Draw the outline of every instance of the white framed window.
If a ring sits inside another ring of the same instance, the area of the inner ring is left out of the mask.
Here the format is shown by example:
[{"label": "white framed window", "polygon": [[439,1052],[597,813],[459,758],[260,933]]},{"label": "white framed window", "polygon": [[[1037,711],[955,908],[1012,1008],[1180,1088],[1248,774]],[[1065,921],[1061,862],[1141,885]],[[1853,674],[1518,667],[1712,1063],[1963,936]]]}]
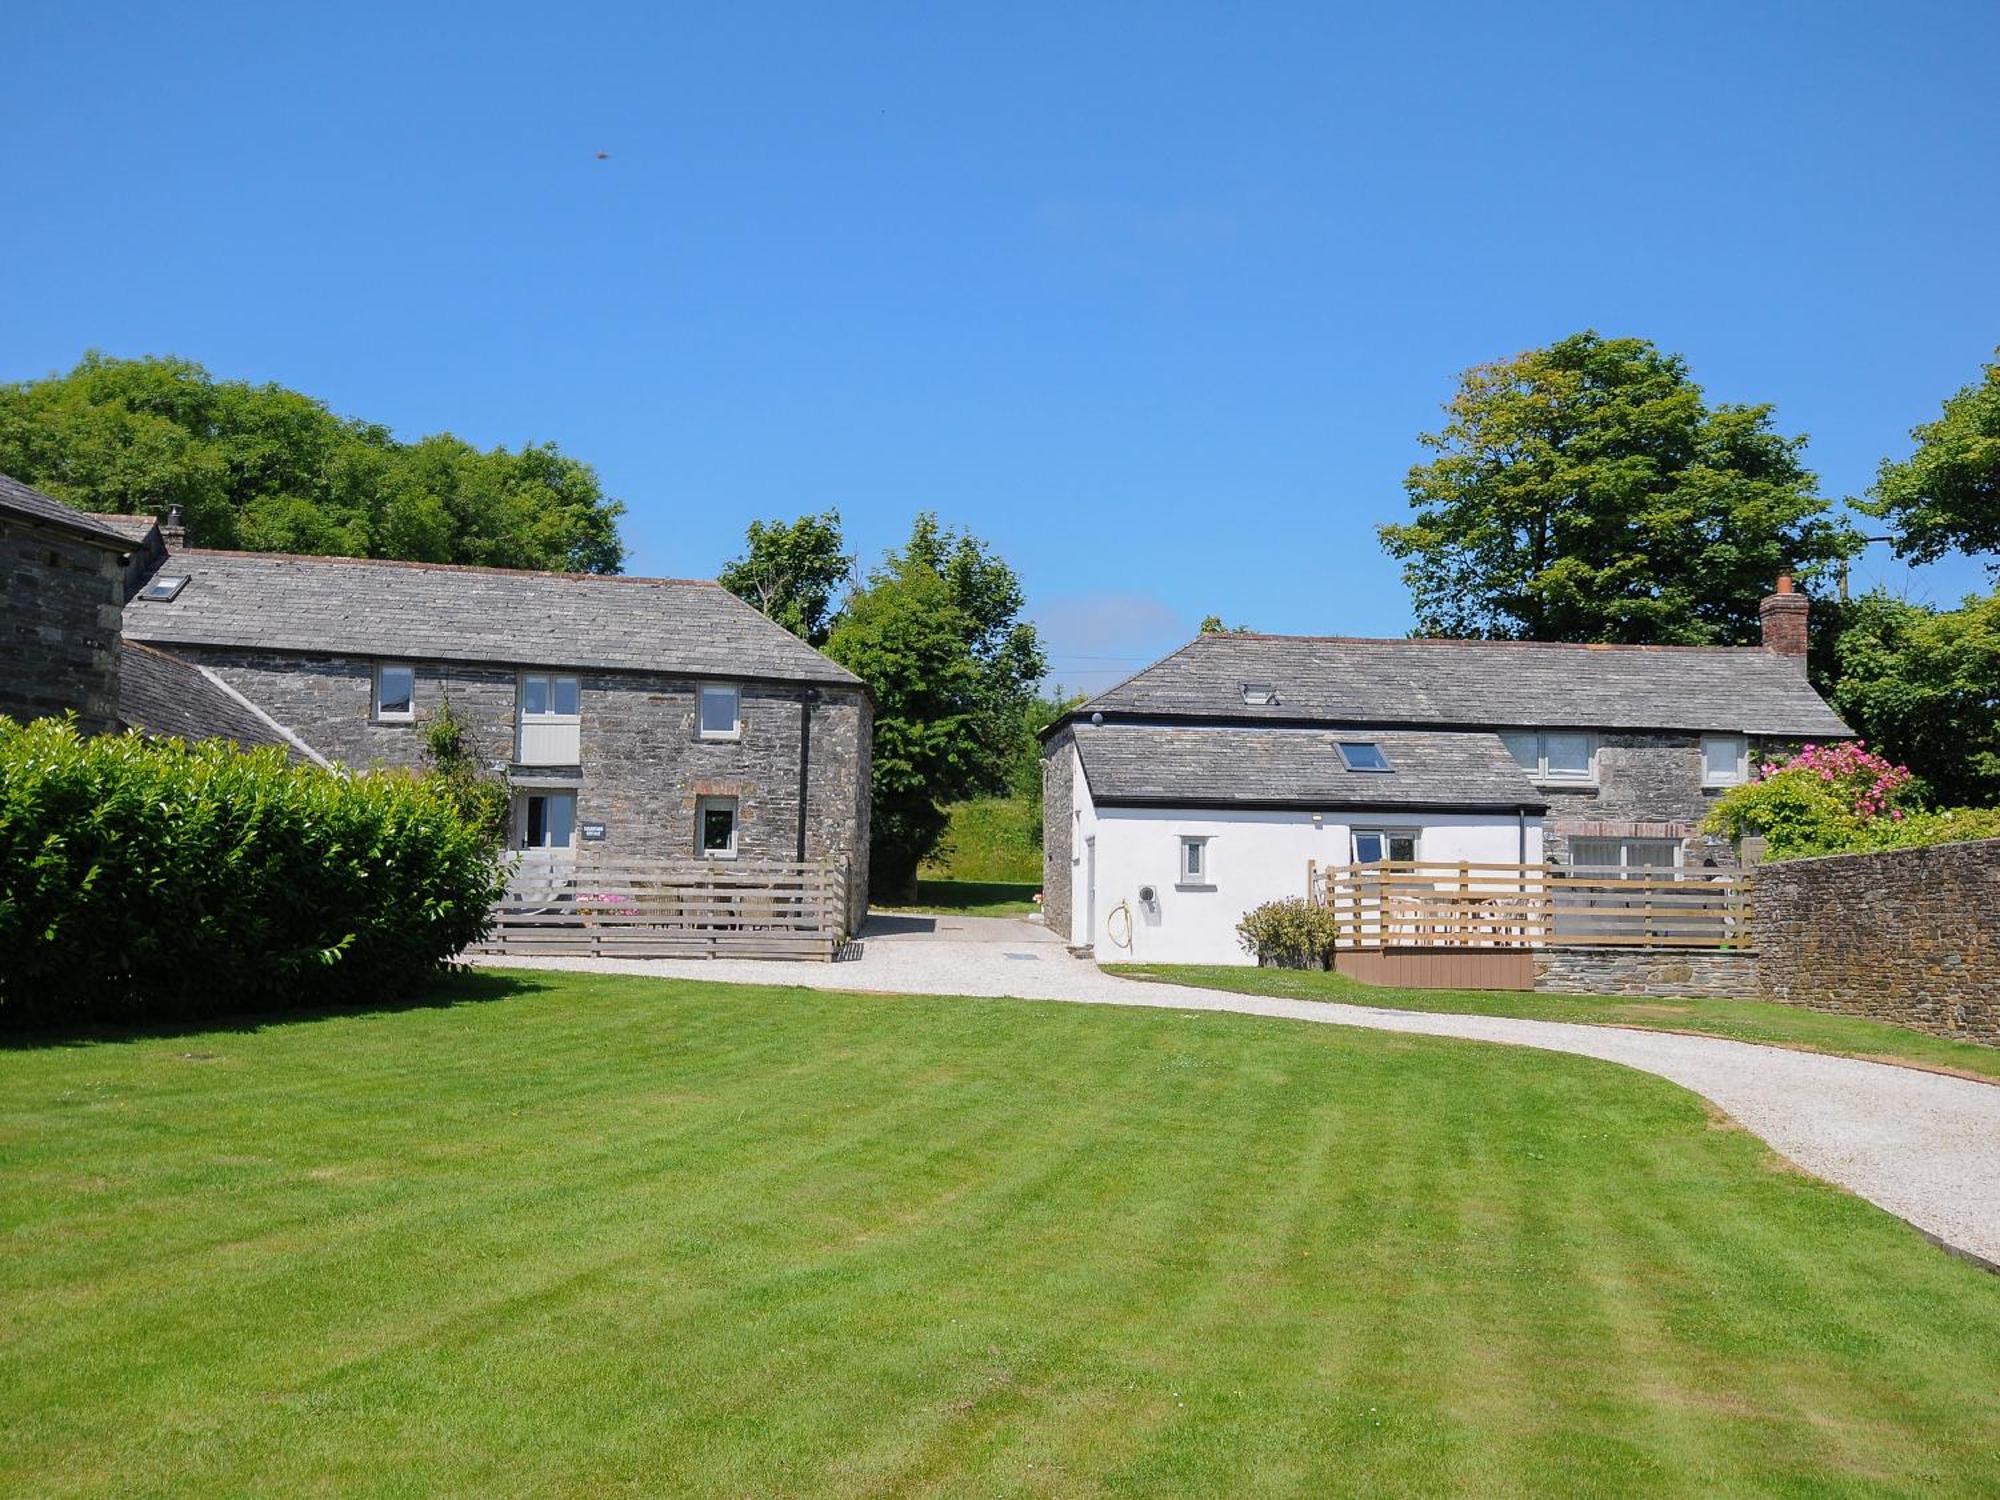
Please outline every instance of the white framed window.
[{"label": "white framed window", "polygon": [[1418,835],[1415,830],[1356,829],[1352,833],[1353,863],[1358,864],[1381,863],[1385,861],[1412,862],[1417,859]]},{"label": "white framed window", "polygon": [[574,793],[555,791],[521,793],[517,799],[516,818],[516,846],[525,850],[568,850],[573,848],[576,823],[576,797]]},{"label": "white framed window", "polygon": [[1371,741],[1338,741],[1338,749],[1345,769],[1352,772],[1392,773],[1394,769],[1380,745]]},{"label": "white framed window", "polygon": [[552,673],[523,673],[518,680],[518,712],[516,762],[522,765],[577,765],[580,761],[580,681],[578,676]]},{"label": "white framed window", "polygon": [[1711,734],[1702,737],[1702,783],[1706,788],[1737,785],[1748,780],[1748,736],[1729,734]]},{"label": "white framed window", "polygon": [[1214,885],[1211,863],[1210,840],[1208,836],[1182,836],[1179,840],[1179,855],[1177,884],[1184,888],[1208,888]]},{"label": "white framed window", "polygon": [[1672,870],[1681,866],[1686,851],[1679,840],[1654,838],[1578,837],[1570,840],[1570,862],[1573,867],[1592,870],[1612,871],[1637,875],[1647,871]]},{"label": "white framed window", "polygon": [[706,859],[732,859],[737,856],[738,800],[732,797],[703,797],[698,800],[696,812],[696,854]]},{"label": "white framed window", "polygon": [[410,665],[378,663],[374,672],[373,717],[379,722],[411,722],[414,718],[414,668]]},{"label": "white framed window", "polygon": [[1551,783],[1594,784],[1598,778],[1597,756],[1598,744],[1596,736],[1587,732],[1569,731],[1509,731],[1499,736],[1510,752],[1535,781]]},{"label": "white framed window", "polygon": [[741,737],[741,691],[736,685],[704,685],[699,689],[698,724],[699,737],[708,740],[732,740]]}]

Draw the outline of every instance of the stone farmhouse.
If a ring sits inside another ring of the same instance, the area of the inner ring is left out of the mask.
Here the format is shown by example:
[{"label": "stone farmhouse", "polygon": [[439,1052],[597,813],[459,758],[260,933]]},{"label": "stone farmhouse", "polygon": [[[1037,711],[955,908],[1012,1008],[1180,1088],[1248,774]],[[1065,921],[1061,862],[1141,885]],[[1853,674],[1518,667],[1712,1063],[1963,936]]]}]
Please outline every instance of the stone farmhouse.
[{"label": "stone farmhouse", "polygon": [[1637,647],[1418,639],[1205,635],[1071,712],[1044,732],[1045,920],[1075,946],[1105,948],[1108,914],[1122,903],[1131,917],[1133,956],[1160,961],[1247,963],[1234,929],[1247,909],[1304,892],[1308,863],[1320,867],[1407,860],[1566,865],[1619,870],[1735,864],[1728,843],[1699,833],[1707,808],[1723,790],[1746,779],[1761,751],[1851,733],[1806,680],[1807,601],[1784,580],[1762,604],[1763,645],[1727,648]]},{"label": "stone farmhouse", "polygon": [[281,745],[300,758],[358,768],[423,764],[422,720],[446,704],[469,720],[481,757],[510,783],[514,847],[608,857],[761,861],[828,860],[846,869],[851,930],[866,913],[872,701],[860,680],[713,582],[584,575],[193,549],[146,517],[84,515],[13,481],[0,482],[0,544],[8,569],[0,711],[21,718],[73,708],[90,731],[130,727],[157,734]]}]

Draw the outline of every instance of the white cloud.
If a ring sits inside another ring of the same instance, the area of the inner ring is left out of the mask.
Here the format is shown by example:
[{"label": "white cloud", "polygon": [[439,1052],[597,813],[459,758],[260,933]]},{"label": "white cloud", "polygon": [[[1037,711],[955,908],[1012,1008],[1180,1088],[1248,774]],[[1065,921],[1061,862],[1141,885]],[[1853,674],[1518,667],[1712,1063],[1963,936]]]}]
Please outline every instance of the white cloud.
[{"label": "white cloud", "polygon": [[1074,692],[1094,693],[1116,683],[1185,642],[1193,629],[1180,612],[1153,595],[1141,592],[1104,591],[1053,598],[1032,611],[1051,664],[1046,685]]}]

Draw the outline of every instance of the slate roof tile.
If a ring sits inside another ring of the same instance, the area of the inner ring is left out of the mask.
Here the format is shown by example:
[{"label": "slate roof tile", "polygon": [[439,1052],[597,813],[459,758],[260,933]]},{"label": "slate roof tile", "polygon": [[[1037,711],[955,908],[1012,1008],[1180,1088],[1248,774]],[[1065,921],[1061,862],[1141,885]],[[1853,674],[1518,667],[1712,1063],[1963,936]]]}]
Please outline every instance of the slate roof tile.
[{"label": "slate roof tile", "polygon": [[[1804,738],[1846,736],[1851,732],[1812,688],[1796,659],[1755,647],[1639,647],[1424,639],[1402,640],[1221,634],[1207,634],[1074,710],[1079,719],[1093,713],[1343,723],[1740,732]],[[1247,682],[1274,686],[1278,701],[1268,705],[1245,704],[1242,689]]]},{"label": "slate roof tile", "polygon": [[110,549],[128,551],[132,543],[124,535],[94,518],[4,474],[0,474],[0,510],[46,525],[58,527]]},{"label": "slate roof tile", "polygon": [[[1352,732],[1315,728],[1086,722],[1075,725],[1074,736],[1093,798],[1100,804],[1342,808],[1542,809],[1547,802],[1494,733],[1369,729]],[[1341,740],[1362,740],[1379,744],[1394,770],[1388,773],[1349,771],[1337,749]]]},{"label": "slate roof tile", "polygon": [[159,573],[189,578],[172,602],[135,599],[124,611],[126,637],[150,643],[237,647],[296,653],[682,673],[726,678],[859,685],[859,679],[715,583],[191,549],[173,552]]}]

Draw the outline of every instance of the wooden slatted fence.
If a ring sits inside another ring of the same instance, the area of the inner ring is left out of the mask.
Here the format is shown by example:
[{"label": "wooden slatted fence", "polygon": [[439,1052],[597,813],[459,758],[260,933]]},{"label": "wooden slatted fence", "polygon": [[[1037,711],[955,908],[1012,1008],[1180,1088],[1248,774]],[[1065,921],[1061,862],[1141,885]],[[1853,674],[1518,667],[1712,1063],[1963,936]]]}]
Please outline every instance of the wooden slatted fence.
[{"label": "wooden slatted fence", "polygon": [[657,860],[584,861],[533,854],[511,856],[507,890],[495,909],[492,931],[473,952],[510,955],[655,957],[752,957],[831,961],[846,935],[846,879],[844,869],[830,861],[796,862]]},{"label": "wooden slatted fence", "polygon": [[1334,913],[1340,928],[1339,947],[1353,949],[1422,948],[1645,947],[1726,948],[1749,946],[1752,911],[1748,876],[1712,869],[1614,869],[1528,864],[1405,861],[1331,867],[1308,873],[1314,899]]}]

